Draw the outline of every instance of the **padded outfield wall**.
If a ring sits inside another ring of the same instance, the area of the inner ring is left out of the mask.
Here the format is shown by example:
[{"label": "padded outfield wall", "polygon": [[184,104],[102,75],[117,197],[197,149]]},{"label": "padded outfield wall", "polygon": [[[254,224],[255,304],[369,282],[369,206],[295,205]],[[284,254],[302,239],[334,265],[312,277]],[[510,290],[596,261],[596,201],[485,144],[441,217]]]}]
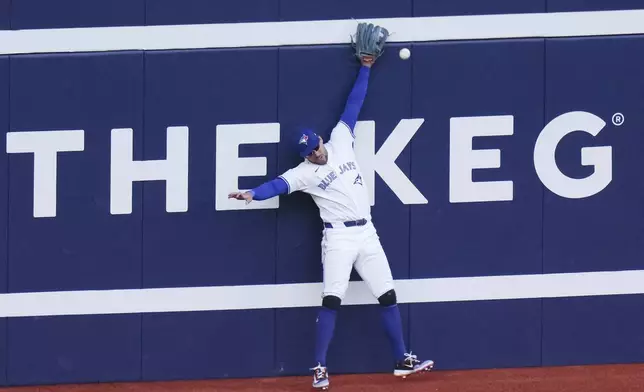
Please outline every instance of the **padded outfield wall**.
[{"label": "padded outfield wall", "polygon": [[[316,309],[319,304],[321,223],[310,197],[297,194],[248,205],[226,199],[227,192],[253,187],[298,164],[289,142],[301,127],[311,126],[326,136],[337,120],[358,70],[348,42],[356,20],[379,20],[395,32],[383,58],[375,65],[358,127],[356,147],[372,197],[374,219],[397,282],[407,342],[414,352],[437,361],[437,370],[637,362],[644,361],[644,213],[642,172],[644,143],[644,14],[639,0],[366,0],[311,2],[288,0],[217,1],[209,0],[0,0],[0,115],[0,187],[0,286],[0,385],[244,377],[306,374],[312,363]],[[390,349],[380,326],[377,304],[355,274],[328,357],[332,373],[391,371]],[[401,47],[410,47],[412,55],[406,62],[396,55]]]}]

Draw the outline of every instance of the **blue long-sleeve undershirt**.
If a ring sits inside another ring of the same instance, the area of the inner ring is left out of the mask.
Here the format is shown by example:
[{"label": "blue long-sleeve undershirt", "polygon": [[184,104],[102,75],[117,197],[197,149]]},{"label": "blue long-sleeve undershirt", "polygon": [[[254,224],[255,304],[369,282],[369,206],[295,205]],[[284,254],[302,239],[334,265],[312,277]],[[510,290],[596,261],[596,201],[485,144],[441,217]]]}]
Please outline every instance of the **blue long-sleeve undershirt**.
[{"label": "blue long-sleeve undershirt", "polygon": [[352,89],[347,99],[344,110],[340,118],[340,120],[346,124],[350,128],[352,135],[367,92],[368,82],[371,67],[361,66],[359,73]]},{"label": "blue long-sleeve undershirt", "polygon": [[288,192],[288,185],[285,180],[280,177],[278,177],[270,181],[266,182],[255,188],[250,191],[253,195],[253,200],[264,200],[269,199],[278,195],[283,194]]}]

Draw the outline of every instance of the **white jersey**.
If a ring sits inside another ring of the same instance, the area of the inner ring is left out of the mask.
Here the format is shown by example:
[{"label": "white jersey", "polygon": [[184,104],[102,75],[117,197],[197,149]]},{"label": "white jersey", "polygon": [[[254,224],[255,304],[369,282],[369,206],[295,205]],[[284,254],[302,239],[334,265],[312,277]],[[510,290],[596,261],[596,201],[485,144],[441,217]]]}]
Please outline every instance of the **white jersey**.
[{"label": "white jersey", "polygon": [[349,128],[344,122],[340,121],[333,130],[329,141],[324,145],[328,153],[328,159],[326,165],[319,165],[310,162],[306,159],[297,166],[287,171],[280,176],[288,185],[288,193],[300,191],[310,194],[320,211],[320,216],[323,222],[334,224],[362,219],[371,220],[370,205],[367,188],[357,161],[353,147],[354,137]]}]

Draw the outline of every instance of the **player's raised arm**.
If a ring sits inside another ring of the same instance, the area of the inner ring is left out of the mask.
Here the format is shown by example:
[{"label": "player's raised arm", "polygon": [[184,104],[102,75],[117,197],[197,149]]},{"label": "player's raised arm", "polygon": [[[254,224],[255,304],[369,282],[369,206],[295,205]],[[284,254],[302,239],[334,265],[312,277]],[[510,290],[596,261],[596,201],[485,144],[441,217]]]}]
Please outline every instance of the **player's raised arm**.
[{"label": "player's raised arm", "polygon": [[354,131],[357,120],[365,99],[367,92],[370,73],[372,62],[363,61],[352,89],[347,99],[344,110],[340,118],[340,121],[347,125],[352,136],[355,137]]},{"label": "player's raised arm", "polygon": [[[352,89],[347,99],[343,112],[340,117],[340,123],[346,125],[352,138],[355,138],[355,127],[367,93],[369,78],[372,66],[381,55],[386,41],[389,35],[388,30],[382,27],[374,25],[370,23],[360,23],[357,28],[355,36],[352,40],[355,55],[359,60],[361,65]],[[331,139],[339,139],[341,135],[333,135],[337,129],[341,133],[340,129],[345,128],[337,125],[332,134]]]}]

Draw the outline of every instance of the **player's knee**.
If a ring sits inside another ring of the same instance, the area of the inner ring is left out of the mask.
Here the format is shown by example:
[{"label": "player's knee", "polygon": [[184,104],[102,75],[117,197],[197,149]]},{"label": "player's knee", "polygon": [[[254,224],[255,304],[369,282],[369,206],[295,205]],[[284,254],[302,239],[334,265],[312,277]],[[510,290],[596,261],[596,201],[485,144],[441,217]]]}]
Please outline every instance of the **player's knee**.
[{"label": "player's knee", "polygon": [[396,293],[394,289],[391,289],[379,297],[378,300],[381,306],[392,306],[396,304],[397,302]]},{"label": "player's knee", "polygon": [[339,297],[332,295],[327,295],[323,297],[322,306],[332,310],[339,310],[341,304],[341,300]]}]

